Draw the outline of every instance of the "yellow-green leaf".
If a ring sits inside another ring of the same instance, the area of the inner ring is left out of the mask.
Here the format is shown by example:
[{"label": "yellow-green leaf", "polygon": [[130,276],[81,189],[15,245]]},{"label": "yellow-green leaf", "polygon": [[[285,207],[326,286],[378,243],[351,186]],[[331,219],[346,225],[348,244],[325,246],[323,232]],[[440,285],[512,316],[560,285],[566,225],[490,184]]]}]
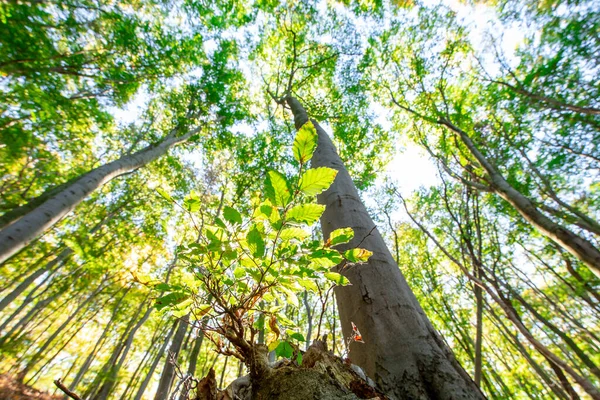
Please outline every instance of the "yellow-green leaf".
[{"label": "yellow-green leaf", "polygon": [[364,249],[358,248],[348,250],[344,253],[344,257],[349,261],[355,263],[367,262],[369,258],[373,253],[371,251]]},{"label": "yellow-green leaf", "polygon": [[348,243],[354,236],[354,232],[352,228],[348,227],[346,228],[342,228],[334,230],[330,235],[327,244],[330,246],[334,246],[340,244]]},{"label": "yellow-green leaf", "polygon": [[266,187],[265,189],[267,197],[276,205],[284,207],[288,204],[291,199],[291,192],[289,184],[285,176],[279,172],[272,170],[267,173]]},{"label": "yellow-green leaf", "polygon": [[326,278],[334,282],[336,285],[341,286],[346,286],[351,285],[350,281],[347,278],[340,274],[335,272],[325,272],[324,275]]},{"label": "yellow-green leaf", "polygon": [[242,224],[242,217],[240,213],[235,209],[231,207],[227,206],[225,206],[223,212],[223,217],[229,222],[234,225],[237,224]]},{"label": "yellow-green leaf", "polygon": [[293,146],[293,153],[296,160],[303,164],[310,160],[317,146],[318,136],[316,129],[311,121],[308,121],[301,127],[296,135]]},{"label": "yellow-green leaf", "polygon": [[307,195],[311,196],[319,194],[330,187],[336,176],[338,171],[334,169],[326,167],[321,167],[317,168],[313,168],[306,171],[302,176],[300,180],[300,190]]},{"label": "yellow-green leaf", "polygon": [[287,212],[286,217],[287,219],[303,223],[310,225],[317,221],[321,216],[325,209],[324,205],[314,203],[305,204],[297,205],[293,207]]},{"label": "yellow-green leaf", "polygon": [[283,240],[288,240],[295,239],[302,240],[309,236],[309,233],[307,232],[303,229],[298,227],[288,227],[290,228],[285,228],[280,232],[279,237]]}]

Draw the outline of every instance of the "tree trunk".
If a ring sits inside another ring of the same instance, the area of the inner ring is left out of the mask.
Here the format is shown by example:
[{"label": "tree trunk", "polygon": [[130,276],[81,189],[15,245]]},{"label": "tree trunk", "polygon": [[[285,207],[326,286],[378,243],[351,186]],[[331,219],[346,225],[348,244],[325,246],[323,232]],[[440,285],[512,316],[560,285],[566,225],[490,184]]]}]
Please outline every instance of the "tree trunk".
[{"label": "tree trunk", "polygon": [[112,179],[135,170],[151,162],[163,155],[172,147],[187,140],[200,129],[197,128],[179,137],[175,136],[177,129],[173,129],[161,143],[151,145],[134,154],[124,156],[116,160],[92,170],[55,195],[50,198],[34,209],[0,231],[0,265],[58,222],[94,191]]},{"label": "tree trunk", "polygon": [[0,312],[4,310],[9,305],[22,293],[38,278],[46,272],[52,270],[56,267],[60,267],[74,252],[69,248],[65,248],[59,253],[57,257],[32,273],[14,289],[0,301]]},{"label": "tree trunk", "polygon": [[123,300],[131,288],[130,286],[119,299],[114,306],[112,314],[101,335],[96,342],[93,348],[83,363],[70,386],[73,389],[75,389],[89,368],[97,353],[101,348],[104,343],[105,339],[112,328],[121,304]]},{"label": "tree trunk", "polygon": [[[453,354],[436,332],[415,297],[361,201],[356,188],[326,132],[313,119],[318,135],[318,146],[312,160],[312,167],[328,166],[339,171],[332,186],[317,198],[327,207],[320,221],[324,238],[337,228],[352,227],[355,233],[353,241],[339,249],[347,249],[359,245],[373,252],[368,264],[350,266],[341,271],[353,285],[335,289],[344,337],[352,337],[351,322],[355,323],[362,334],[365,343],[351,343],[349,357],[373,379],[383,391],[399,399],[479,399],[486,398],[454,358]],[[287,96],[286,101],[294,115],[297,130],[309,120],[306,111],[296,99]]]},{"label": "tree trunk", "polygon": [[531,200],[522,194],[509,184],[493,165],[488,161],[465,132],[447,120],[440,120],[440,123],[455,132],[481,166],[488,174],[492,190],[511,205],[533,226],[542,234],[561,246],[588,266],[600,278],[600,251],[589,241],[566,228],[556,223],[538,210]]},{"label": "tree trunk", "polygon": [[175,371],[175,367],[170,361],[171,355],[175,361],[176,361],[180,352],[188,325],[188,315],[178,321],[177,329],[165,361],[158,388],[154,398],[156,400],[160,400],[167,399],[173,380]]},{"label": "tree trunk", "polygon": [[[134,400],[141,400],[151,379],[158,364],[163,355],[172,335],[176,329],[179,321],[175,321],[171,329],[165,339],[160,349],[151,366],[149,371],[137,392],[136,393]],[[167,360],[168,363],[168,357]]]}]

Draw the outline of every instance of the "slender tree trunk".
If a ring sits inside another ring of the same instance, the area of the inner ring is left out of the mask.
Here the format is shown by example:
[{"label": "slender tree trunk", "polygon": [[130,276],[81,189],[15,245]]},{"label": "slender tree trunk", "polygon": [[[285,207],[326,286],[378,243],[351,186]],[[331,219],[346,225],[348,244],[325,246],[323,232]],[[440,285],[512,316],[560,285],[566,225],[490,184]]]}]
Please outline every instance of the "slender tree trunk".
[{"label": "slender tree trunk", "polygon": [[61,266],[74,252],[69,248],[65,248],[60,252],[56,258],[49,262],[44,266],[35,271],[31,274],[13,290],[0,301],[0,312],[2,311],[18,297],[22,293],[37,279],[45,273]]},{"label": "slender tree trunk", "polygon": [[198,356],[199,356],[204,337],[203,333],[200,331],[198,335],[194,341],[194,345],[190,354],[189,364],[187,373],[192,376],[195,374],[197,366]]},{"label": "slender tree trunk", "polygon": [[[160,360],[165,352],[166,348],[170,341],[171,337],[175,331],[179,324],[179,321],[175,321],[171,329],[165,339],[160,349],[151,366],[149,371],[137,392],[133,400],[141,400],[152,377]],[[168,363],[168,356],[165,356],[166,359]]]},{"label": "slender tree trunk", "polygon": [[74,312],[67,317],[67,318],[52,334],[38,350],[19,374],[20,379],[24,379],[26,375],[40,360],[44,356],[45,352],[48,348],[64,329],[71,324],[73,319],[77,317],[81,310],[105,288],[106,277],[100,284],[84,301],[79,304]]},{"label": "slender tree trunk", "polygon": [[307,350],[310,345],[313,325],[313,320],[312,322],[313,314],[312,309],[308,301],[308,294],[305,290],[302,299],[306,310],[307,320],[307,330],[306,337],[305,350]]},{"label": "slender tree trunk", "polygon": [[176,137],[177,129],[172,130],[161,143],[151,145],[134,154],[124,156],[116,160],[92,170],[55,195],[48,199],[40,205],[0,231],[0,264],[4,263],[7,259],[23,248],[63,218],[90,194],[107,182],[121,175],[128,173],[146,165],[163,155],[172,147],[187,140],[200,129],[198,128]]},{"label": "slender tree trunk", "polygon": [[[117,380],[118,374],[127,356],[133,342],[135,335],[141,326],[146,322],[154,308],[155,307],[149,306],[144,314],[131,329],[127,332],[123,342],[116,348],[109,362],[106,367],[107,375],[102,385],[93,399],[98,400],[104,400],[109,397]],[[139,315],[139,311],[135,316],[136,317]],[[143,301],[142,306],[146,303]]]},{"label": "slender tree trunk", "polygon": [[[353,241],[340,249],[352,248],[358,245],[373,252],[368,264],[350,266],[341,271],[353,285],[336,288],[336,296],[344,337],[352,337],[351,322],[355,323],[362,334],[365,343],[351,343],[349,356],[354,364],[358,365],[387,393],[401,399],[483,399],[484,395],[454,358],[453,354],[436,332],[415,297],[361,201],[356,188],[326,132],[313,119],[318,135],[318,146],[312,160],[312,167],[328,166],[339,171],[332,186],[317,198],[327,207],[321,219],[321,226],[325,239],[335,228],[352,227],[355,233]],[[285,100],[294,114],[295,125],[297,130],[309,120],[306,111],[296,99],[288,96]]]},{"label": "slender tree trunk", "polygon": [[484,170],[487,172],[492,190],[514,207],[524,218],[542,234],[561,246],[588,266],[600,278],[600,251],[589,241],[566,228],[556,223],[538,210],[531,200],[512,187],[497,170],[478,149],[466,132],[446,120],[440,120],[440,124],[446,126],[456,133]]},{"label": "slender tree trunk", "polygon": [[115,321],[122,302],[125,297],[131,288],[130,286],[119,299],[113,308],[113,312],[101,335],[96,342],[93,348],[81,366],[73,381],[70,386],[73,389],[75,389],[89,368],[97,354],[97,353],[101,348],[104,343],[105,339],[109,333],[113,326],[114,321]]},{"label": "slender tree trunk", "polygon": [[156,400],[160,400],[167,399],[174,377],[175,370],[174,366],[169,359],[171,354],[175,361],[177,360],[185,335],[188,325],[188,320],[189,316],[185,316],[184,318],[178,320],[178,327],[170,347],[169,352],[164,365],[157,391],[154,398]]}]

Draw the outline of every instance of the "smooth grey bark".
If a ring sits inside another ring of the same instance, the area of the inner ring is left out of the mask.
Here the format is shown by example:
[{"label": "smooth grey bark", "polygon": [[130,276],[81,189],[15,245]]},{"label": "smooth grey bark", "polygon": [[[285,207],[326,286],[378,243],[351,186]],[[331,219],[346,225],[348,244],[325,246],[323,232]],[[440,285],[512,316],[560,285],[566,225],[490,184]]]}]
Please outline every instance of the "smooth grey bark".
[{"label": "smooth grey bark", "polygon": [[[167,356],[160,379],[158,388],[154,398],[156,400],[160,400],[167,399],[174,378],[175,370],[174,366],[169,359],[169,355]],[[188,321],[189,315],[178,320],[177,330],[169,349],[169,354],[172,355],[176,361],[180,352],[188,325]]]},{"label": "smooth grey bark", "polygon": [[[355,323],[362,334],[365,343],[350,343],[349,358],[363,369],[379,386],[385,393],[397,399],[479,399],[486,398],[455,359],[452,353],[435,330],[422,309],[369,215],[348,172],[345,168],[330,138],[317,122],[312,120],[318,134],[318,145],[312,159],[312,167],[325,166],[339,170],[333,185],[318,197],[319,202],[327,207],[321,218],[321,226],[325,239],[335,228],[352,227],[355,233],[354,239],[347,245],[339,246],[340,250],[356,247],[360,242],[360,246],[374,252],[367,264],[347,266],[342,272],[353,285],[336,288],[336,296],[344,337],[351,337],[351,322]],[[292,110],[297,130],[309,120],[306,111],[295,98],[288,96],[285,101]]]},{"label": "smooth grey bark", "polygon": [[532,201],[509,184],[499,172],[478,149],[466,132],[454,125],[449,121],[443,119],[438,122],[456,133],[487,174],[493,191],[510,204],[522,215],[524,219],[537,229],[541,233],[562,247],[589,267],[591,271],[600,277],[600,251],[589,241],[553,221],[541,212]]},{"label": "smooth grey bark", "polygon": [[146,303],[144,300],[140,305],[124,332],[121,341],[114,349],[110,358],[104,366],[100,375],[104,375],[104,380],[102,384],[91,397],[96,400],[104,400],[110,395],[117,379],[118,373],[123,364],[126,357],[133,342],[134,337],[137,331],[146,321],[149,317],[154,307],[150,306],[139,320],[137,318]]},{"label": "smooth grey bark", "polygon": [[69,248],[65,248],[59,253],[57,257],[32,273],[7,295],[0,301],[0,312],[4,310],[9,305],[22,293],[37,279],[47,272],[52,270],[56,267],[60,267],[74,252]]},{"label": "smooth grey bark", "polygon": [[160,360],[165,352],[167,346],[173,334],[178,326],[179,321],[175,321],[171,329],[167,335],[159,351],[152,364],[148,373],[139,388],[135,395],[134,400],[141,400],[152,377]]},{"label": "smooth grey bark", "polygon": [[123,300],[131,288],[130,286],[119,299],[115,305],[113,309],[111,316],[102,333],[96,342],[93,348],[84,361],[70,386],[71,388],[75,389],[89,368],[97,354],[97,353],[101,348],[104,343],[105,339],[112,328]]},{"label": "smooth grey bark", "polygon": [[58,222],[94,191],[112,179],[135,170],[155,160],[163,155],[172,147],[187,140],[201,129],[196,128],[180,136],[176,136],[178,129],[174,128],[160,143],[151,145],[133,154],[125,156],[90,171],[25,215],[0,231],[0,264],[25,247],[48,229]]},{"label": "smooth grey bark", "polygon": [[41,359],[48,348],[64,329],[71,324],[73,319],[78,315],[83,308],[103,290],[107,287],[105,285],[106,277],[95,290],[83,301],[78,305],[74,312],[69,315],[65,320],[52,334],[38,350],[23,369],[20,371],[19,376],[22,380],[26,375]]},{"label": "smooth grey bark", "polygon": [[192,376],[195,374],[197,366],[198,356],[199,356],[204,337],[204,333],[200,332],[194,341],[194,345],[190,354],[190,358],[187,373]]},{"label": "smooth grey bark", "polygon": [[[311,339],[313,326],[313,320],[312,322],[313,315],[313,311],[308,301],[308,295],[307,291],[304,291],[302,298],[303,304],[304,304],[307,316],[307,330],[306,337],[305,350],[309,350],[308,349],[311,343]],[[335,345],[335,340],[334,343]]]}]

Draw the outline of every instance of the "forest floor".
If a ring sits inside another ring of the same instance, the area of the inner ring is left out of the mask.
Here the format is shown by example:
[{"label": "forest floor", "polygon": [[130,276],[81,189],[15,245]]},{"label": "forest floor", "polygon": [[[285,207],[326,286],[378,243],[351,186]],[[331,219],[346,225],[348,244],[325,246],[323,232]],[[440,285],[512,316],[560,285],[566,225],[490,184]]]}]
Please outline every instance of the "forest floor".
[{"label": "forest floor", "polygon": [[62,396],[58,395],[52,395],[38,390],[19,382],[10,376],[2,374],[0,376],[0,400],[55,400],[62,399]]}]

